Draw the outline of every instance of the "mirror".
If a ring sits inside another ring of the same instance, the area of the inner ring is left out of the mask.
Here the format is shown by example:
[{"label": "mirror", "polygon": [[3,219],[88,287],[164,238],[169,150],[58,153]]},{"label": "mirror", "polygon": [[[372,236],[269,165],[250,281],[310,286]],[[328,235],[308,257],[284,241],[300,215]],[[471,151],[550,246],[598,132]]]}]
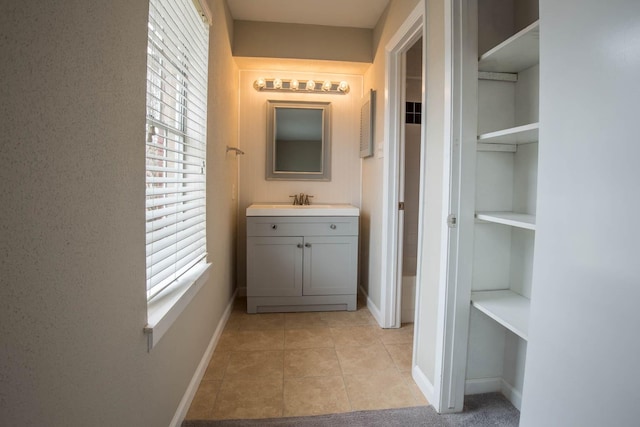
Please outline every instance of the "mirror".
[{"label": "mirror", "polygon": [[331,162],[330,149],[330,102],[273,101],[269,100],[267,104],[267,149],[266,180],[309,180],[330,181],[330,166]]}]

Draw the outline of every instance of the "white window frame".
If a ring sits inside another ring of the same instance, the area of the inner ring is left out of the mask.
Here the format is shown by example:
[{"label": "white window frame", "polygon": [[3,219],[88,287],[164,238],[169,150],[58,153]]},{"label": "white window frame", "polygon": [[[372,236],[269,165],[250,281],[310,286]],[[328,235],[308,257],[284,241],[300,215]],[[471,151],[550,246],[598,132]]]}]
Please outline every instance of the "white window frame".
[{"label": "white window frame", "polygon": [[211,21],[209,10],[200,3],[195,4],[190,0],[149,0],[147,70],[146,199],[146,253],[147,324],[144,330],[148,337],[148,349],[152,349],[206,282],[210,265],[207,261],[206,238],[206,135],[209,25]]}]

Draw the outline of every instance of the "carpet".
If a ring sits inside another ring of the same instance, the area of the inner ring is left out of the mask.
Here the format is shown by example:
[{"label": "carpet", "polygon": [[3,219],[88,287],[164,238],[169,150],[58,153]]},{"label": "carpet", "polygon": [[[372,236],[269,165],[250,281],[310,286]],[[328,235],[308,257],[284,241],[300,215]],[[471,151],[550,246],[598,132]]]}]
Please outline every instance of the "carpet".
[{"label": "carpet", "polygon": [[244,420],[186,420],[182,423],[182,427],[233,427],[256,426],[287,427],[386,427],[391,426],[414,427],[448,427],[485,426],[514,427],[518,426],[520,413],[504,396],[498,393],[482,394],[465,396],[464,412],[456,414],[438,414],[431,406],[427,406],[382,410],[361,411],[317,416]]}]

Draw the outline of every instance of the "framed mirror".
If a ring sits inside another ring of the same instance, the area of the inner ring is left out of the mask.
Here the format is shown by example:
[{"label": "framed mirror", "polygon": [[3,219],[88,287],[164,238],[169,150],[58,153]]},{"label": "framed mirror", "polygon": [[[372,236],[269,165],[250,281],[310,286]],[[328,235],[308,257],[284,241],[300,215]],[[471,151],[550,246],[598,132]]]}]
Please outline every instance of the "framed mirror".
[{"label": "framed mirror", "polygon": [[267,135],[266,180],[307,180],[330,181],[331,149],[331,106],[329,102],[274,101],[267,100]]}]

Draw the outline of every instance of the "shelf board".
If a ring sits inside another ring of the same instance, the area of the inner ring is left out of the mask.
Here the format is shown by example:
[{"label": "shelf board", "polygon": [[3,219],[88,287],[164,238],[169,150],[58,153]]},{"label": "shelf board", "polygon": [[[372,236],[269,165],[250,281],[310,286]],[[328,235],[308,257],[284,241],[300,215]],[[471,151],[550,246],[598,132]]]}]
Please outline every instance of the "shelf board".
[{"label": "shelf board", "polygon": [[536,142],[538,141],[538,137],[539,123],[534,123],[496,131],[478,135],[477,143],[505,144],[522,144]]},{"label": "shelf board", "polygon": [[537,21],[527,27],[485,53],[479,59],[478,70],[486,72],[494,72],[517,73],[539,63],[539,21]]},{"label": "shelf board", "polygon": [[536,226],[535,221],[535,215],[512,212],[504,212],[476,212],[476,218],[484,221],[506,225],[524,229],[535,230]]},{"label": "shelf board", "polygon": [[526,341],[528,338],[528,325],[530,302],[528,298],[509,290],[500,290],[496,291],[479,291],[471,293],[471,304],[476,308],[500,324]]}]

